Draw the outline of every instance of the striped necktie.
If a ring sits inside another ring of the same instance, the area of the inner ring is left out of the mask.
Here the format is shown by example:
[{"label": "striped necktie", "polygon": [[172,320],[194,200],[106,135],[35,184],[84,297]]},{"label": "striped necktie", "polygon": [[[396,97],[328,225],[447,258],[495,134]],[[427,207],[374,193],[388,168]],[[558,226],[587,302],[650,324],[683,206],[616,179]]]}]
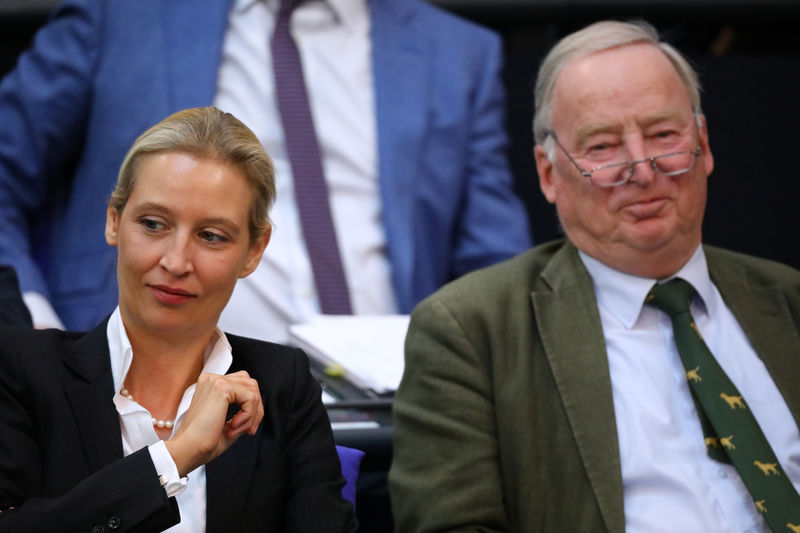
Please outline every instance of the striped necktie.
[{"label": "striped necktie", "polygon": [[270,44],[272,56],[277,102],[294,183],[294,192],[303,235],[310,260],[321,311],[325,314],[352,314],[349,293],[332,218],[327,185],[323,173],[321,153],[311,113],[299,52],[290,31],[290,20],[293,9],[300,4],[300,0],[282,0]]}]

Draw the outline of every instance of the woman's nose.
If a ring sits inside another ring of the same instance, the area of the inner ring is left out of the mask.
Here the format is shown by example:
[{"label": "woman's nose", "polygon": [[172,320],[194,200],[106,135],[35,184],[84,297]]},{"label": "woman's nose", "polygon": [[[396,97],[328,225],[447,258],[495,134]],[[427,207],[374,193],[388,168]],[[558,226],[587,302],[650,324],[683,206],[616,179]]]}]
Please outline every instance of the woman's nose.
[{"label": "woman's nose", "polygon": [[191,245],[191,239],[179,235],[165,243],[166,247],[159,262],[159,265],[173,275],[178,276],[182,276],[192,271],[193,269]]}]

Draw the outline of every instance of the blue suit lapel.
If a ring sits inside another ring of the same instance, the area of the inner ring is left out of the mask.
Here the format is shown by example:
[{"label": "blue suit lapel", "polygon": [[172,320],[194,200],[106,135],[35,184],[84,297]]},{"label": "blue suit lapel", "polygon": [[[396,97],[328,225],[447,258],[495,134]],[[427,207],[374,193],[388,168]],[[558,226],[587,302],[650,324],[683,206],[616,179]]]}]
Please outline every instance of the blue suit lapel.
[{"label": "blue suit lapel", "polygon": [[190,107],[207,106],[213,104],[228,15],[232,0],[168,0],[161,3],[165,47],[164,51],[167,74],[167,95],[168,105],[172,112]]},{"label": "blue suit lapel", "polygon": [[[415,29],[415,12],[412,6],[403,1],[374,0],[370,1],[371,33],[378,143],[378,172],[385,230],[393,274],[393,282],[399,299],[411,294],[414,253],[413,232],[410,226],[414,220],[413,208],[414,204],[414,180],[419,174],[419,156],[427,125],[427,113],[430,78],[430,54],[427,49],[430,37]],[[408,307],[410,303],[397,301],[401,308]]]}]

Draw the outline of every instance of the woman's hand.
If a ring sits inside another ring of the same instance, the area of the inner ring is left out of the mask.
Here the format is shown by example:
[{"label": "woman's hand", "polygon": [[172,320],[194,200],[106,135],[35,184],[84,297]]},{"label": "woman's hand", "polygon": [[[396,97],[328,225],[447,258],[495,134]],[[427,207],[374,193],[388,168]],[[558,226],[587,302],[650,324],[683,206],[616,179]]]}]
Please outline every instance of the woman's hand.
[{"label": "woman's hand", "polygon": [[[201,465],[205,464],[222,454],[244,433],[255,434],[264,414],[263,406],[258,384],[246,371],[240,371],[229,375],[201,374],[198,379],[193,399],[179,428],[174,436],[165,443],[182,477]],[[230,404],[236,404],[240,409],[236,415],[225,421]]]}]

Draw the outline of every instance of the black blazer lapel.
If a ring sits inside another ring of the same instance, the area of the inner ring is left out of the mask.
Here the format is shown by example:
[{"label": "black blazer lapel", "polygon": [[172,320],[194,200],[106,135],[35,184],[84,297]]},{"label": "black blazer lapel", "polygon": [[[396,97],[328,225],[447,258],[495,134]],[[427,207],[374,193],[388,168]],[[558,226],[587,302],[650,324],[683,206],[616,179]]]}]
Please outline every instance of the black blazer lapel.
[{"label": "black blazer lapel", "polygon": [[[258,430],[255,436],[244,435],[227,451],[206,465],[207,495],[206,528],[208,533],[231,531],[230,517],[240,516],[252,483],[252,476],[256,466],[263,424]],[[234,358],[228,373],[232,373],[243,369],[240,358],[234,352]]]},{"label": "black blazer lapel", "polygon": [[574,247],[568,243],[553,258],[541,275],[550,288],[533,291],[531,295],[539,327],[540,336],[584,465],[608,531],[624,532],[624,514],[620,456],[611,385],[603,332],[590,277],[581,262]]},{"label": "black blazer lapel", "polygon": [[101,324],[71,345],[63,359],[64,364],[72,371],[74,379],[68,379],[64,386],[65,393],[77,426],[81,438],[86,459],[91,471],[95,472],[123,456],[119,418],[113,402],[114,394],[106,329],[107,319]]}]

